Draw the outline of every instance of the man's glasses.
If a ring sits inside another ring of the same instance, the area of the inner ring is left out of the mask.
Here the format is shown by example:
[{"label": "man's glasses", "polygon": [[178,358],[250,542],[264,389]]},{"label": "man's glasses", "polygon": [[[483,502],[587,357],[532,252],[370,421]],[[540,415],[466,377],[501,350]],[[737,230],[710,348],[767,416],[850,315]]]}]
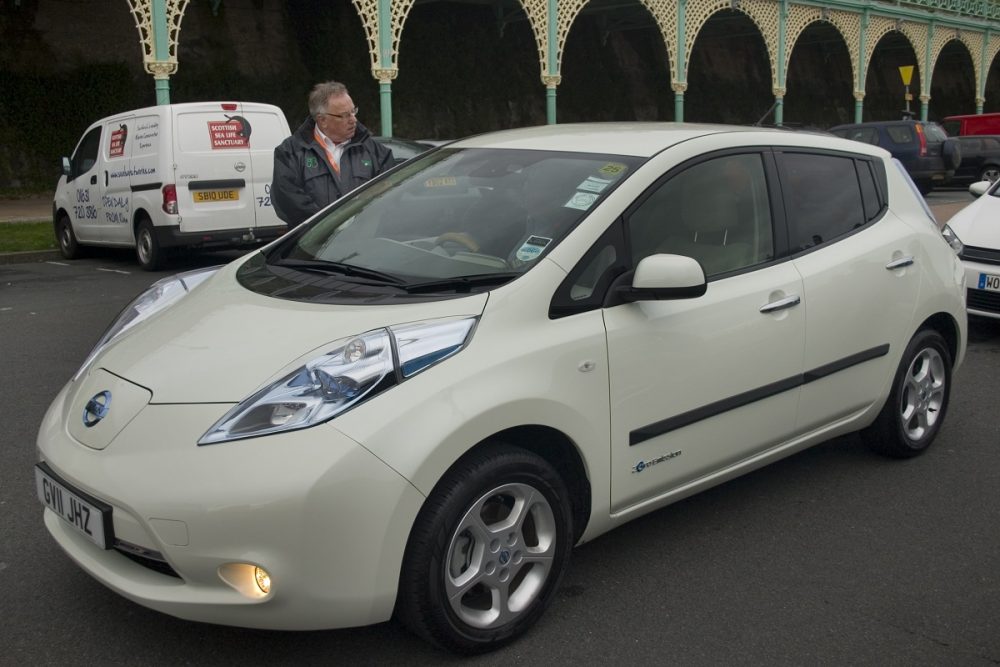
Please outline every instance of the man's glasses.
[{"label": "man's glasses", "polygon": [[325,115],[340,119],[345,120],[350,117],[356,117],[359,112],[359,107],[354,107],[353,109],[347,112],[343,113],[335,113],[321,112],[317,115]]}]

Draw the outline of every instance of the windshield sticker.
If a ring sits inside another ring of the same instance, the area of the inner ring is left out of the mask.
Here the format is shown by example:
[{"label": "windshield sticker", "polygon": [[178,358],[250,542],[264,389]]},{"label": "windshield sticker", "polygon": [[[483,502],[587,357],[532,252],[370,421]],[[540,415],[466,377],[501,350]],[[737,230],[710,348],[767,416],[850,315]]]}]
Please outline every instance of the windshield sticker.
[{"label": "windshield sticker", "polygon": [[584,211],[588,210],[598,198],[598,194],[582,192],[576,192],[567,203],[562,206],[565,208],[571,208]]},{"label": "windshield sticker", "polygon": [[522,262],[528,262],[537,259],[552,239],[538,236],[530,236],[516,252],[515,257]]},{"label": "windshield sticker", "polygon": [[619,163],[607,163],[597,171],[606,177],[616,178],[621,176],[627,169],[626,165]]},{"label": "windshield sticker", "polygon": [[576,188],[578,190],[582,190],[596,193],[600,193],[610,185],[612,181],[592,176],[588,176],[586,180],[579,184]]},{"label": "windshield sticker", "polygon": [[443,187],[452,187],[457,185],[457,181],[456,177],[434,177],[426,180],[424,184],[426,188]]}]

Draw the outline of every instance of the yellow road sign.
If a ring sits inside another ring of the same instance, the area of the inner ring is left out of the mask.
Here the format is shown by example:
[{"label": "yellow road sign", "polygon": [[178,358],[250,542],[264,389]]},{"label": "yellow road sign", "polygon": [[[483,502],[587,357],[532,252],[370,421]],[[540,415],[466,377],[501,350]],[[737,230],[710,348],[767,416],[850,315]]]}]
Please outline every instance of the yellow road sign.
[{"label": "yellow road sign", "polygon": [[909,86],[911,81],[914,68],[914,66],[902,66],[898,67],[904,86]]}]

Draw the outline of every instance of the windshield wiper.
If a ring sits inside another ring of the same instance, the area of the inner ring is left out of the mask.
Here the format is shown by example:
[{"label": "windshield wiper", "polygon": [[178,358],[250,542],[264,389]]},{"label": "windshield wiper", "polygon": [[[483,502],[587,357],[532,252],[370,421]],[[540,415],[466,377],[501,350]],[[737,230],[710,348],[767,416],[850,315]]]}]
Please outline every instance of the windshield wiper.
[{"label": "windshield wiper", "polygon": [[321,260],[310,260],[288,259],[278,259],[274,265],[327,275],[340,275],[361,278],[375,281],[381,284],[401,285],[406,281],[390,274],[375,270],[344,263]]},{"label": "windshield wiper", "polygon": [[421,293],[451,290],[463,293],[470,292],[473,287],[501,285],[519,276],[519,273],[509,272],[505,273],[480,274],[447,279],[402,285],[401,287],[409,293]]}]

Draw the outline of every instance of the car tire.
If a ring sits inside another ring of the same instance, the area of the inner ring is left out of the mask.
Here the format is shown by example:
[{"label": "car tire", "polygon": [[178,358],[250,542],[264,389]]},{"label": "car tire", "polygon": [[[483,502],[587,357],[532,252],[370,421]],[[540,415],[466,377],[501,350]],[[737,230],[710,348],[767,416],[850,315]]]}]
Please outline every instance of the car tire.
[{"label": "car tire", "polygon": [[952,171],[958,168],[961,162],[961,145],[959,141],[953,138],[949,138],[944,141],[942,149],[942,154],[945,164],[945,169]]},{"label": "car tire", "polygon": [[149,271],[157,270],[162,262],[163,251],[159,244],[151,221],[147,218],[141,218],[136,228],[135,238],[136,254],[138,262],[143,269]]},{"label": "car tire", "polygon": [[519,637],[536,622],[552,599],[568,563],[573,537],[571,512],[566,485],[551,464],[530,451],[496,442],[458,462],[440,481],[423,506],[415,522],[405,552],[395,616],[414,633],[452,652],[472,654],[493,650]]},{"label": "car tire", "polygon": [[986,165],[981,170],[979,176],[979,181],[984,181],[995,182],[1000,176],[1000,166],[996,165]]},{"label": "car tire", "polygon": [[69,217],[64,214],[59,217],[56,223],[55,230],[56,235],[61,255],[66,259],[77,259],[83,255],[83,251],[75,236]]},{"label": "car tire", "polygon": [[952,374],[952,360],[946,341],[936,330],[924,329],[916,334],[907,346],[894,377],[892,388],[885,405],[873,424],[860,434],[870,448],[879,453],[894,458],[909,458],[923,453],[932,443],[944,420],[949,402]]}]

